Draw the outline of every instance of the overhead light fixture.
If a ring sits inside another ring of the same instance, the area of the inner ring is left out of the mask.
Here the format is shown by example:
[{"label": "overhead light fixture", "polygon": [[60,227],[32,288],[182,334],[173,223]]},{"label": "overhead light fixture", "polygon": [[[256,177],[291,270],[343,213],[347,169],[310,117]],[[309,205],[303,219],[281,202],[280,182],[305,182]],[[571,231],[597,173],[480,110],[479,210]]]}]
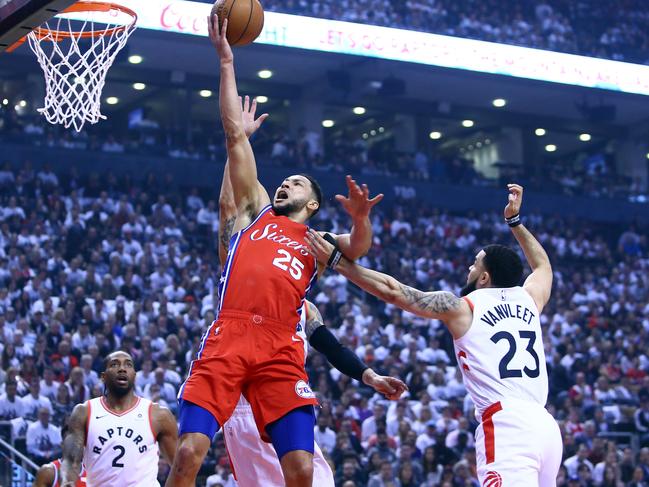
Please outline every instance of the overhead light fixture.
[{"label": "overhead light fixture", "polygon": [[106,103],[110,105],[114,105],[118,103],[120,99],[114,96],[111,96],[106,98]]},{"label": "overhead light fixture", "polygon": [[273,72],[269,70],[265,69],[263,70],[261,70],[257,73],[260,78],[265,79],[271,78],[273,76]]},{"label": "overhead light fixture", "polygon": [[479,141],[476,143],[476,147],[479,148],[481,148],[483,145],[483,143]]},{"label": "overhead light fixture", "polygon": [[207,89],[204,89],[199,91],[199,95],[204,98],[208,98],[212,96],[212,91]]},{"label": "overhead light fixture", "polygon": [[261,104],[269,102],[268,101],[268,97],[266,96],[261,95],[259,96],[258,96],[254,99],[258,102],[256,103],[261,103]]},{"label": "overhead light fixture", "polygon": [[357,106],[352,109],[353,113],[357,115],[362,115],[366,113],[366,109],[364,107],[360,106]]},{"label": "overhead light fixture", "polygon": [[584,142],[587,142],[591,140],[591,135],[587,133],[583,133],[579,135],[579,139]]},{"label": "overhead light fixture", "polygon": [[[366,139],[370,136],[366,133],[363,133],[362,136],[363,139]],[[649,159],[649,154],[648,157]]]},{"label": "overhead light fixture", "polygon": [[132,55],[128,57],[128,62],[132,64],[138,64],[142,63],[143,59],[142,56],[138,55]]},{"label": "overhead light fixture", "polygon": [[2,103],[5,107],[6,106],[9,104],[9,100],[6,98],[5,97],[2,101]]},{"label": "overhead light fixture", "polygon": [[379,127],[378,131],[380,132],[378,133],[383,133],[385,130],[385,128],[381,126],[382,127]]},{"label": "overhead light fixture", "polygon": [[467,119],[462,121],[462,126],[466,128],[469,128],[474,126],[474,121],[472,120]]},{"label": "overhead light fixture", "polygon": [[429,133],[429,135],[430,139],[435,140],[437,140],[441,138],[442,137],[442,133],[438,131],[433,131]]},{"label": "overhead light fixture", "polygon": [[491,142],[492,141],[488,138],[486,138],[484,143],[487,145],[489,145]]},{"label": "overhead light fixture", "polygon": [[23,108],[27,106],[27,104],[26,100],[20,100],[18,104],[19,106]]},{"label": "overhead light fixture", "polygon": [[332,120],[330,119],[326,119],[322,121],[322,126],[325,128],[330,128],[334,126],[335,124],[336,123]]},{"label": "overhead light fixture", "polygon": [[557,150],[557,146],[554,144],[549,144],[545,146],[545,150],[548,152],[554,152]]},{"label": "overhead light fixture", "polygon": [[506,99],[498,98],[492,101],[493,106],[499,108],[504,107],[507,103]]},{"label": "overhead light fixture", "polygon": [[475,148],[474,147],[471,143],[468,147],[468,150],[471,151]]},{"label": "overhead light fixture", "polygon": [[546,135],[546,130],[542,128],[537,128],[535,131],[535,135],[540,137]]},{"label": "overhead light fixture", "polygon": [[132,85],[133,89],[140,91],[144,90],[146,88],[146,84],[145,83],[137,82]]},{"label": "overhead light fixture", "polygon": [[370,135],[373,136],[375,136],[377,132],[375,132],[377,131],[373,129],[370,131]]}]

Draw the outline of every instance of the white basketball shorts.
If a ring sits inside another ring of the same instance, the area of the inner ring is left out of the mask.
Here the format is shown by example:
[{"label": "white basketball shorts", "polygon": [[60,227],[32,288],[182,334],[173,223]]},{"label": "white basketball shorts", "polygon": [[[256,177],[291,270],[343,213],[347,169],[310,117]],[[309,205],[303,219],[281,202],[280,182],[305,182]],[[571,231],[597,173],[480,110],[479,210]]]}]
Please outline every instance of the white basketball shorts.
[{"label": "white basketball shorts", "polygon": [[[279,460],[271,444],[265,442],[261,440],[250,406],[238,404],[231,418],[225,424],[223,429],[226,445],[237,483],[242,487],[284,487],[285,484]],[[334,487],[334,479],[332,471],[318,446],[314,441],[314,469],[313,486]]]},{"label": "white basketball shorts", "polygon": [[476,431],[476,455],[478,475],[481,486],[486,487],[556,487],[556,479],[562,458],[562,439],[558,424],[546,409],[534,403],[508,400],[495,403],[486,409],[482,415],[482,421]]}]

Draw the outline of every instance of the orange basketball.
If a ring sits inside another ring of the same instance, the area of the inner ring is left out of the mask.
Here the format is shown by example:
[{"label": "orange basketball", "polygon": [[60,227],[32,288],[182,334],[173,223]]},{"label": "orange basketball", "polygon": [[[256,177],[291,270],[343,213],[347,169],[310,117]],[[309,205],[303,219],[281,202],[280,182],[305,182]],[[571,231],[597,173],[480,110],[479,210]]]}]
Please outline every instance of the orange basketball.
[{"label": "orange basketball", "polygon": [[264,21],[264,12],[259,0],[218,0],[212,9],[212,14],[218,15],[220,27],[224,18],[228,18],[227,39],[231,46],[242,46],[252,43],[259,35],[263,29]]}]

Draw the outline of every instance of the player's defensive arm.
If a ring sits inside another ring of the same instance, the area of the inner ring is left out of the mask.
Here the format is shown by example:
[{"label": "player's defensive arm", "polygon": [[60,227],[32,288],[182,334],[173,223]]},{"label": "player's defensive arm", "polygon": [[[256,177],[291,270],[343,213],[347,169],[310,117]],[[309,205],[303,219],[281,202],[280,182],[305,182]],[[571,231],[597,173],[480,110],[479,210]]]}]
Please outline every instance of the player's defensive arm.
[{"label": "player's defensive arm", "polygon": [[514,236],[524,252],[527,261],[533,271],[525,281],[524,288],[533,298],[540,313],[547,303],[551,294],[553,273],[549,257],[537,239],[520,222],[520,209],[522,202],[523,190],[522,186],[515,184],[509,184],[508,189],[510,193],[508,203],[504,212],[506,220],[512,225],[511,229]]},{"label": "player's defensive arm", "polygon": [[315,305],[307,301],[307,307],[306,334],[310,344],[314,349],[323,354],[332,365],[342,373],[371,387],[391,400],[397,400],[408,388],[401,380],[392,377],[381,376],[368,366],[351,350],[347,347],[342,345],[324,324],[321,314]]},{"label": "player's defensive arm", "polygon": [[227,19],[224,20],[219,33],[218,17],[214,14],[208,23],[210,37],[217,50],[220,60],[220,83],[219,102],[221,117],[226,139],[226,147],[230,164],[230,174],[235,202],[240,214],[244,214],[252,218],[266,205],[271,201],[268,195],[258,184],[256,163],[252,149],[245,132],[242,120],[242,109],[237,90],[232,51],[226,38],[227,26]]},{"label": "player's defensive arm", "polygon": [[61,487],[74,487],[78,479],[82,463],[84,449],[86,441],[86,426],[88,418],[88,410],[85,404],[78,404],[73,410],[68,422],[68,431],[63,442],[63,448],[61,468]]},{"label": "player's defensive arm", "polygon": [[[424,292],[404,284],[390,276],[361,266],[341,257],[335,267],[337,271],[367,292],[386,302],[425,318],[438,319],[444,322],[455,339],[459,338],[468,330],[472,317],[472,312],[466,301],[447,291]],[[307,238],[312,252],[321,263],[328,263],[332,253],[335,249],[332,245],[315,232],[309,231]]]},{"label": "player's defensive arm", "polygon": [[370,249],[372,242],[372,228],[369,216],[372,207],[379,203],[383,198],[383,194],[380,194],[371,199],[369,197],[369,190],[366,184],[363,184],[361,188],[349,174],[346,178],[349,193],[347,197],[340,195],[336,195],[336,200],[340,202],[345,210],[350,216],[352,220],[352,228],[350,233],[338,235],[336,237],[337,244],[341,252],[350,260],[355,260],[366,254]]},{"label": "player's defensive arm", "polygon": [[152,407],[152,419],[156,433],[156,437],[162,457],[169,465],[173,465],[174,456],[176,451],[178,436],[178,429],[176,420],[170,410],[155,403]]}]

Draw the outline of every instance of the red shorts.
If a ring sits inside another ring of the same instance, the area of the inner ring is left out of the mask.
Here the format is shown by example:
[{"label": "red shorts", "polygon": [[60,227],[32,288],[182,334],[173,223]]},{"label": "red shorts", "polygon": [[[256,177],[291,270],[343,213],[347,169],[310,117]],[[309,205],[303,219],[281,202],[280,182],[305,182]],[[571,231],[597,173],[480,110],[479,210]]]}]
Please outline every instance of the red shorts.
[{"label": "red shorts", "polygon": [[270,443],[270,438],[266,432],[266,426],[298,407],[318,404],[314,394],[308,383],[308,377],[304,369],[305,353],[303,340],[295,334],[296,325],[289,325],[249,313],[233,311],[220,311],[218,319],[209,329],[198,358],[193,362],[188,379],[182,389],[180,397],[210,411],[222,427],[232,414],[241,394],[249,401],[261,438]]}]

